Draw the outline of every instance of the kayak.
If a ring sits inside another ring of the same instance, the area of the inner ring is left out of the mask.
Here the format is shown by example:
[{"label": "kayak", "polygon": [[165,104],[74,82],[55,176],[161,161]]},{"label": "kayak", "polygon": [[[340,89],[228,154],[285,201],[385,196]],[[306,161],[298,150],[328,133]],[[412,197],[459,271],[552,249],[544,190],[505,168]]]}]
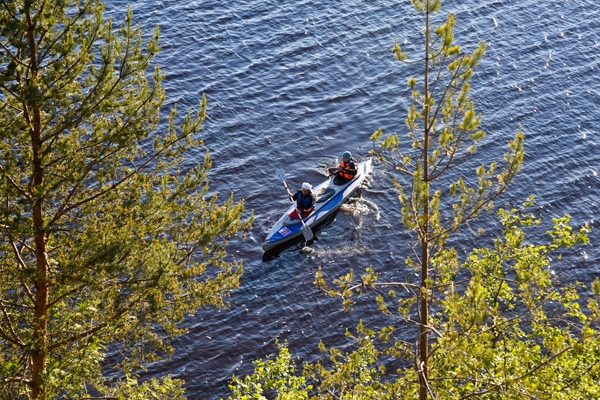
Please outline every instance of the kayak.
[{"label": "kayak", "polygon": [[[357,175],[351,180],[345,183],[339,184],[334,183],[334,177],[331,177],[312,189],[317,199],[313,211],[306,217],[302,219],[309,228],[313,229],[322,222],[332,215],[340,208],[342,204],[360,188],[366,177],[371,170],[371,159],[364,161],[357,164]],[[295,201],[282,215],[269,232],[262,246],[263,250],[267,251],[291,241],[303,235],[302,228],[302,224],[300,219],[291,219],[288,214],[295,209]]]}]

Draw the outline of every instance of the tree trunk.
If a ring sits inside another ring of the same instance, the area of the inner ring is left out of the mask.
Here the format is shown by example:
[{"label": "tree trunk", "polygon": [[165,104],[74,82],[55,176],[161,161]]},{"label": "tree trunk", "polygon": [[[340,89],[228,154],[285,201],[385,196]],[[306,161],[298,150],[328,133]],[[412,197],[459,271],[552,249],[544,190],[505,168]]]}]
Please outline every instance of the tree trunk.
[{"label": "tree trunk", "polygon": [[32,176],[30,189],[32,198],[34,201],[32,217],[34,232],[36,271],[35,279],[33,335],[30,364],[31,362],[32,395],[33,399],[42,399],[46,397],[44,381],[44,375],[46,367],[47,353],[47,341],[49,290],[49,264],[47,252],[47,238],[43,214],[44,197],[41,192],[44,179],[40,107],[35,98],[37,73],[37,68],[35,32],[35,24],[32,20],[28,3],[25,4],[25,11],[28,27],[28,37],[30,56],[29,74],[26,78],[27,96],[24,100],[24,111],[30,128],[31,142],[33,157]]},{"label": "tree trunk", "polygon": [[422,251],[422,255],[423,261],[421,274],[422,276],[420,292],[419,313],[420,317],[419,344],[419,351],[417,360],[418,364],[417,366],[419,373],[419,400],[428,400],[428,322],[428,285],[427,281],[428,277],[428,261],[429,257],[428,250],[428,243],[424,240]]},{"label": "tree trunk", "polygon": [[429,59],[429,13],[427,4],[427,9],[425,13],[426,18],[425,41],[424,102],[424,110],[425,112],[423,141],[424,139],[423,152],[423,168],[422,172],[425,189],[423,209],[423,219],[421,225],[421,261],[422,265],[421,276],[419,310],[419,319],[420,325],[418,341],[419,345],[417,361],[418,362],[417,369],[419,373],[419,400],[428,400],[428,336],[429,332],[428,325],[428,290],[429,244],[429,199],[428,150],[430,129],[429,122],[429,116],[430,112],[429,107],[428,75]]},{"label": "tree trunk", "polygon": [[42,206],[41,201],[34,206],[34,213],[33,218],[34,222],[37,274],[35,280],[35,311],[33,325],[33,346],[31,350],[32,394],[34,399],[40,399],[45,398],[44,381],[43,375],[45,371],[47,353],[46,349],[47,345],[48,289],[49,264],[46,249],[46,235],[44,231],[42,213]]},{"label": "tree trunk", "polygon": [[33,220],[36,266],[34,307],[35,311],[33,323],[33,347],[31,351],[31,361],[33,393],[33,398],[37,399],[45,397],[43,386],[43,374],[45,370],[47,353],[47,328],[49,296],[49,264],[47,252],[47,238],[43,215],[43,205],[44,199],[37,193],[43,183],[44,175],[41,156],[40,112],[38,107],[34,106],[32,118],[33,124],[32,134],[33,164],[32,195],[36,199],[33,209]]}]

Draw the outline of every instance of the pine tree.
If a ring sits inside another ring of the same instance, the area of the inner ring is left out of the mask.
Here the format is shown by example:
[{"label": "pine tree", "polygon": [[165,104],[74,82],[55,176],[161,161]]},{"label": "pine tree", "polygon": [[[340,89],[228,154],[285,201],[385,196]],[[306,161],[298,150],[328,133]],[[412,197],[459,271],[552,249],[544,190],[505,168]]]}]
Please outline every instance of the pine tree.
[{"label": "pine tree", "polygon": [[[415,366],[419,377],[419,399],[428,399],[429,361],[429,338],[432,330],[429,313],[435,300],[432,289],[439,285],[457,263],[454,250],[446,248],[446,239],[482,211],[493,207],[493,201],[502,194],[521,167],[524,153],[522,132],[518,131],[505,156],[506,165],[499,172],[497,162],[478,167],[473,180],[463,176],[451,182],[447,177],[459,163],[463,163],[476,152],[477,143],[487,136],[479,127],[481,118],[475,111],[474,104],[470,97],[470,80],[485,51],[486,44],[482,41],[471,54],[465,53],[454,41],[455,15],[448,15],[444,23],[434,28],[433,15],[441,9],[441,0],[412,0],[413,7],[425,17],[424,37],[423,76],[420,87],[417,78],[408,79],[413,99],[406,120],[410,144],[406,147],[395,133],[382,139],[383,132],[379,129],[370,138],[380,146],[373,152],[394,170],[409,178],[398,177],[394,184],[399,191],[404,226],[415,233],[417,243],[414,248],[416,257],[407,259],[407,264],[420,270],[420,281],[415,298],[419,332],[416,342]],[[396,42],[392,50],[399,61],[410,62]]]},{"label": "pine tree", "polygon": [[[104,6],[95,0],[68,0],[62,1],[27,0],[4,1],[0,9],[0,159],[1,198],[0,229],[0,390],[5,398],[80,398],[91,390],[107,395],[145,398],[158,391],[177,399],[182,395],[181,383],[168,378],[137,384],[136,373],[144,363],[166,355],[171,350],[166,339],[183,331],[176,324],[199,307],[224,304],[224,295],[237,286],[243,266],[226,256],[227,237],[233,237],[249,226],[250,218],[243,219],[243,202],[236,203],[232,196],[220,204],[216,195],[208,196],[209,154],[195,167],[182,171],[182,160],[188,149],[202,144],[196,135],[205,119],[206,101],[204,96],[198,110],[179,118],[174,107],[165,123],[160,123],[161,107],[164,102],[163,75],[157,66],[148,77],[154,55],[159,51],[159,29],[145,42],[128,9],[125,21],[118,27],[103,18]],[[113,355],[109,364],[119,369],[125,378],[113,381],[103,378],[102,369],[108,352]]]}]

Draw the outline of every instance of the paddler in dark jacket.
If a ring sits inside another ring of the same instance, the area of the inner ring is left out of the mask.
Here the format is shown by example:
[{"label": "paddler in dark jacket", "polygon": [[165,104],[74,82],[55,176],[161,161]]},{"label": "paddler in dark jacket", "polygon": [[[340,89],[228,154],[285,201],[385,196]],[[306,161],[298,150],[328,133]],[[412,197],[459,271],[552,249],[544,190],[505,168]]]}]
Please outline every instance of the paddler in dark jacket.
[{"label": "paddler in dark jacket", "polygon": [[357,173],[356,165],[356,161],[352,157],[351,153],[349,151],[345,151],[342,156],[342,161],[336,170],[329,171],[335,176],[333,183],[336,184],[342,184],[348,182],[354,178]]},{"label": "paddler in dark jacket", "polygon": [[[308,182],[304,182],[301,189],[294,194],[287,192],[293,200],[296,200],[296,206],[298,211],[300,211],[300,215],[304,218],[308,216],[313,210],[316,199],[315,195],[312,192],[312,187]],[[296,209],[289,213],[290,218],[295,219],[299,219]]]}]

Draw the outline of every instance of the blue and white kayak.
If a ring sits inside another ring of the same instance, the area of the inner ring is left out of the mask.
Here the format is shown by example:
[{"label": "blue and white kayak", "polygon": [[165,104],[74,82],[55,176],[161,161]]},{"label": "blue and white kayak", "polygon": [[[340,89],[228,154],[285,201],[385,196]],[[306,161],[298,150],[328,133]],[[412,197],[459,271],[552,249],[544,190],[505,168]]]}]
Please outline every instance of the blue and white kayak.
[{"label": "blue and white kayak", "polygon": [[[312,189],[317,199],[314,209],[308,216],[304,218],[304,223],[310,228],[314,228],[338,210],[344,202],[358,190],[371,170],[371,159],[364,161],[357,164],[357,174],[352,180],[342,184],[335,184],[333,176]],[[300,219],[291,219],[288,214],[296,207],[293,203],[284,213],[269,232],[262,246],[263,250],[267,251],[286,243],[302,235],[302,225]]]}]

